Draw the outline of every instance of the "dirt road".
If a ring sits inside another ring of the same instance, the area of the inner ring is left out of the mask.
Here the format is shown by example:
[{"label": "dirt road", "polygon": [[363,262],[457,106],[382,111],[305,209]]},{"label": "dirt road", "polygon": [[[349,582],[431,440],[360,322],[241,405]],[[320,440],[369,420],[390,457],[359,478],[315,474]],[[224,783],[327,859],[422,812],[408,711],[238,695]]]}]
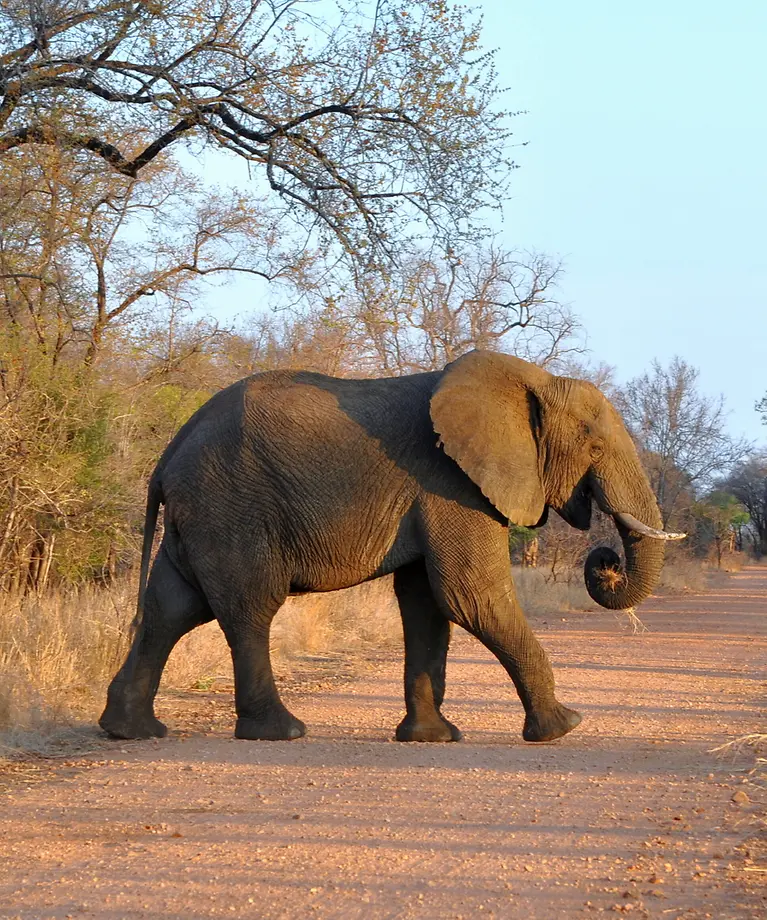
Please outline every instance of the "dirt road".
[{"label": "dirt road", "polygon": [[533,623],[555,664],[560,698],[584,713],[584,723],[569,737],[551,745],[529,746],[521,742],[521,708],[499,665],[468,635],[456,635],[449,662],[447,715],[466,732],[464,744],[403,746],[390,740],[401,714],[400,659],[393,651],[370,657],[350,678],[318,676],[310,693],[286,686],[285,697],[310,728],[310,737],[289,744],[232,741],[230,694],[201,693],[161,698],[158,708],[176,730],[166,741],[106,744],[87,757],[6,782],[0,791],[0,916],[26,918],[330,918],[506,918],[544,920],[617,912],[639,917],[732,920],[767,916],[767,865],[752,838],[759,808],[755,786],[745,781],[746,758],[721,760],[710,748],[763,727],[767,652],[767,568],[747,570],[706,596],[649,601],[640,612],[651,632],[632,636],[606,610]]}]

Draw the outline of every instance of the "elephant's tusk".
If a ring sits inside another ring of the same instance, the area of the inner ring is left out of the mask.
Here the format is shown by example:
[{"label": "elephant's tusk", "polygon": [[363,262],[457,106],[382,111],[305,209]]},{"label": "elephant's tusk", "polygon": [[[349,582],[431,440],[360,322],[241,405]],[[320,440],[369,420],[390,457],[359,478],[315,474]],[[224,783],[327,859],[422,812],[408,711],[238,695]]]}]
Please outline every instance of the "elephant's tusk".
[{"label": "elephant's tusk", "polygon": [[613,515],[616,521],[628,529],[636,533],[657,539],[666,540],[680,540],[686,538],[687,535],[683,533],[670,533],[652,528],[644,524],[636,518],[629,514],[624,512],[618,512]]}]

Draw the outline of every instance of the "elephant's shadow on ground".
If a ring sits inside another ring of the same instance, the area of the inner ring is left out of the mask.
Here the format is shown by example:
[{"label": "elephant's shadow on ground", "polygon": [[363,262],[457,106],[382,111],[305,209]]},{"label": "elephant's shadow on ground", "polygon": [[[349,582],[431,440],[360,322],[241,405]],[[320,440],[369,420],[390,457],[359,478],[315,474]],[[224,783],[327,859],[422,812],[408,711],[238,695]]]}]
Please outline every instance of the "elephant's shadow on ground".
[{"label": "elephant's shadow on ground", "polygon": [[[748,680],[763,682],[763,678],[758,675],[750,675],[734,668],[727,669],[703,668],[696,668],[685,665],[675,666],[651,665],[633,665],[625,663],[609,664],[594,662],[569,661],[561,657],[557,657],[556,662],[557,669],[563,671],[568,669],[584,671],[613,671],[622,673],[663,674],[678,675],[682,674],[686,677],[729,678],[735,677],[739,680]],[[486,667],[486,662],[480,659],[460,658],[450,657],[450,663],[465,666],[477,665]]]}]

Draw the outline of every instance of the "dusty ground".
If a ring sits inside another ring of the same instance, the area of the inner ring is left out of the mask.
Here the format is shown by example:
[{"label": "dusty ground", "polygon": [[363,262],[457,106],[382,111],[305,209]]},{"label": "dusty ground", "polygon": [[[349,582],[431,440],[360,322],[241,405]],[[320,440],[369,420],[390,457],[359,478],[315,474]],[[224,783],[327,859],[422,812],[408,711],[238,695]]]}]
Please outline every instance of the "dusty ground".
[{"label": "dusty ground", "polygon": [[575,733],[553,745],[533,746],[521,742],[521,709],[497,662],[467,635],[456,636],[449,664],[447,714],[466,731],[461,745],[400,745],[389,740],[401,713],[400,656],[386,651],[357,664],[315,661],[313,680],[286,684],[284,697],[310,727],[311,737],[290,744],[233,741],[229,692],[164,695],[158,703],[176,733],[161,742],[103,744],[75,762],[17,766],[0,779],[0,916],[27,918],[192,918],[214,916],[258,918],[510,918],[545,920],[619,911],[638,917],[732,920],[767,916],[767,866],[756,832],[764,806],[747,769],[754,758],[724,759],[709,752],[714,746],[764,727],[767,610],[767,568],[747,570],[706,596],[649,601],[640,612],[651,632],[634,637],[607,611],[537,621],[534,625],[553,658],[561,699],[583,711],[585,721]]}]

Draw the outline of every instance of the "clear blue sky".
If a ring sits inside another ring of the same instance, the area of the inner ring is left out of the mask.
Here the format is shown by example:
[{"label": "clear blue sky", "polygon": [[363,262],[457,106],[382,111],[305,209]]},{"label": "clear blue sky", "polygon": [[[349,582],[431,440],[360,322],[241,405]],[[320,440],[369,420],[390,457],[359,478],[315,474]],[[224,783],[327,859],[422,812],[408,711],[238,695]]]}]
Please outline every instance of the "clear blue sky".
[{"label": "clear blue sky", "polygon": [[[676,353],[701,370],[700,388],[710,396],[725,395],[731,432],[765,444],[767,433],[753,407],[767,386],[767,0],[647,0],[631,3],[595,0],[475,0],[485,16],[484,46],[498,48],[499,84],[508,88],[504,107],[527,112],[512,121],[516,141],[528,143],[513,152],[520,168],[514,173],[501,236],[505,246],[541,250],[566,260],[560,298],[572,304],[584,324],[593,359],[615,365],[620,382],[643,372],[655,357],[665,364]],[[237,300],[247,313],[257,287],[238,281],[206,297],[206,307],[218,309]]]},{"label": "clear blue sky", "polygon": [[667,0],[620,3],[595,0],[483,0],[486,44],[497,46],[500,83],[509,87],[508,106],[528,111],[514,120],[515,137],[528,145],[514,153],[521,168],[515,173],[503,231],[504,243],[560,254],[566,262],[561,294],[583,319],[593,356],[614,365],[622,381],[643,371],[655,357],[664,362],[677,353],[700,369],[702,390],[726,397],[732,431],[765,443],[767,434],[752,406],[767,387],[767,2]]}]

